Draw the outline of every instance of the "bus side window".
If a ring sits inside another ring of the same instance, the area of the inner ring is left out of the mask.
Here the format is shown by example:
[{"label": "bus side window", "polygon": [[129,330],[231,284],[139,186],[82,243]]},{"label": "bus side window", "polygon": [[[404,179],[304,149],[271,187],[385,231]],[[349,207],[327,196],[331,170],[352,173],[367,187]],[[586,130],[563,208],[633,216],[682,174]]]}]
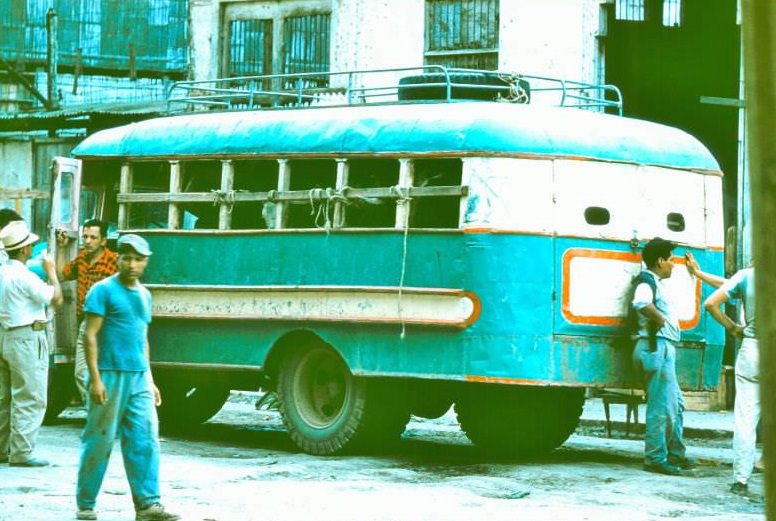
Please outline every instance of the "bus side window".
[{"label": "bus side window", "polygon": [[666,225],[668,229],[672,231],[679,232],[684,231],[686,226],[684,216],[680,213],[672,212],[667,215]]},{"label": "bus side window", "polygon": [[[198,161],[180,161],[181,175],[181,192],[201,192],[208,193],[218,189],[221,183],[221,161],[205,160]],[[181,218],[178,226],[182,229],[218,229],[219,208],[211,202],[194,203],[193,201],[179,204],[181,210]]]},{"label": "bus side window", "polygon": [[[459,225],[460,201],[460,196],[437,196],[433,197],[414,198],[411,203],[409,226],[413,228],[449,228],[458,229]],[[415,159],[414,164],[414,179],[413,186],[419,187],[428,186],[460,186],[462,182],[462,159]]]},{"label": "bus side window", "polygon": [[585,209],[584,216],[587,223],[591,225],[607,225],[610,221],[610,213],[608,209],[602,207],[592,206]]},{"label": "bus side window", "polygon": [[[395,223],[396,205],[395,199],[388,199],[363,197],[352,199],[345,209],[345,226],[363,228],[393,228]],[[375,188],[396,186],[398,184],[400,163],[395,159],[354,159],[349,161],[349,176],[347,185],[352,188]]]},{"label": "bus side window", "polygon": [[[138,161],[131,164],[133,179],[131,193],[169,193],[170,171],[170,163],[166,161]],[[153,202],[151,203],[138,203],[132,204],[130,209],[128,227],[132,229],[151,229],[168,227],[168,202]]]},{"label": "bus side window", "polygon": [[[336,184],[336,174],[337,162],[333,160],[314,159],[314,160],[289,160],[290,176],[290,191],[304,191],[333,189]],[[323,228],[332,218],[333,210],[328,205],[326,200],[320,200],[312,197],[307,200],[294,202],[288,206],[287,217],[284,228]]]},{"label": "bus side window", "polygon": [[[279,168],[277,160],[234,160],[234,182],[233,189],[237,192],[270,192],[277,189]],[[276,218],[276,203],[271,201],[239,202],[235,204],[232,212],[231,229],[272,229],[277,227]]]}]

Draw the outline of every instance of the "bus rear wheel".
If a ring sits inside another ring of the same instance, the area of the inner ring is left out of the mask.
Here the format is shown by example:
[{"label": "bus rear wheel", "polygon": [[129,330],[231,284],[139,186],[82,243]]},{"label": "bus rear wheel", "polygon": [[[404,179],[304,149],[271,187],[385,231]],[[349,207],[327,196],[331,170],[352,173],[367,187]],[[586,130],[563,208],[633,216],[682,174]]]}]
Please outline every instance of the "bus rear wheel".
[{"label": "bus rear wheel", "polygon": [[161,427],[165,429],[179,429],[203,423],[219,412],[228,398],[231,389],[221,384],[205,382],[201,383],[189,382],[173,378],[163,378],[156,382],[161,394],[162,402],[158,409],[158,413]]},{"label": "bus rear wheel", "polygon": [[327,455],[342,452],[364,450],[393,441],[402,433],[409,419],[409,409],[403,400],[391,400],[391,384],[379,380],[355,377],[335,350],[322,343],[293,352],[285,358],[280,369],[277,387],[280,411],[293,442],[305,452],[318,455]]},{"label": "bus rear wheel", "polygon": [[472,384],[464,388],[455,405],[455,410],[462,429],[473,443],[489,452],[503,456],[524,459],[545,454],[560,446],[575,430],[582,412],[584,401],[584,389],[560,387],[520,387],[500,385]]}]

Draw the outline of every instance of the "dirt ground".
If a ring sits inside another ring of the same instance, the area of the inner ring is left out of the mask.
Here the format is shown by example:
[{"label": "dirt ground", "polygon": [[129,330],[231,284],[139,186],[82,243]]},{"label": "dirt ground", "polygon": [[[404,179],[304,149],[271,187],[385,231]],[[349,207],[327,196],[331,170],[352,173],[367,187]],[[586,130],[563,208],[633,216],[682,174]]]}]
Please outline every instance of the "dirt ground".
[{"label": "dirt ground", "polygon": [[[689,454],[699,459],[700,466],[691,475],[682,477],[661,476],[641,471],[641,439],[607,439],[599,427],[581,428],[565,445],[540,461],[518,463],[488,459],[478,452],[459,430],[452,413],[438,420],[413,419],[397,448],[372,456],[317,457],[301,453],[292,445],[276,412],[254,410],[255,395],[235,393],[222,411],[209,422],[182,436],[165,436],[162,443],[162,499],[168,509],[191,521],[309,521],[547,520],[551,521],[679,519],[683,520],[764,521],[761,474],[753,477],[749,499],[728,493],[731,472],[729,440],[689,440]],[[59,424],[42,428],[38,454],[54,463],[49,468],[23,469],[0,465],[0,521],[74,519],[74,492],[80,430],[85,416],[79,409],[68,409]],[[97,505],[100,521],[127,521],[135,519],[117,445]]]}]

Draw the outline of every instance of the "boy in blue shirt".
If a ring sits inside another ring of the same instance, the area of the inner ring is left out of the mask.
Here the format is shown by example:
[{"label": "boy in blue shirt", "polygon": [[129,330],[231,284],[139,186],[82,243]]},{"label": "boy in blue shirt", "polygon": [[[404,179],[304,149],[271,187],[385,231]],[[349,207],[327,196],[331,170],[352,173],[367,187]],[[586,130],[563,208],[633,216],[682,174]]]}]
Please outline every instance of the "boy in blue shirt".
[{"label": "boy in blue shirt", "polygon": [[121,440],[122,455],[138,521],[176,521],[180,516],[165,511],[160,503],[158,418],[155,407],[161,403],[161,397],[150,373],[147,331],[151,318],[151,294],[139,281],[151,254],[148,243],[139,235],[127,234],[118,239],[118,273],[95,284],[87,295],[83,310],[86,314],[85,355],[89,374],[86,425],[82,434],[76,498],[78,509],[75,518],[85,520],[98,519],[94,507],[107,467],[112,447],[117,434]]}]

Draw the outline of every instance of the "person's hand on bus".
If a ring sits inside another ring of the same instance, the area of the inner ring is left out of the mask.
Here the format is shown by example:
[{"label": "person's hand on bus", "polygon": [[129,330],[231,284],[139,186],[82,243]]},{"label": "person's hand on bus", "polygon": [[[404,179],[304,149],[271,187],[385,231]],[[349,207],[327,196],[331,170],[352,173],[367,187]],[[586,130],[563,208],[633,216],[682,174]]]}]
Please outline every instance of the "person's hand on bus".
[{"label": "person's hand on bus", "polygon": [[67,231],[62,229],[58,229],[55,231],[56,245],[59,247],[63,247],[67,246],[70,241],[70,237],[68,235]]},{"label": "person's hand on bus", "polygon": [[103,383],[100,379],[92,380],[89,385],[89,392],[91,400],[95,403],[101,405],[107,403],[108,398],[106,389]]},{"label": "person's hand on bus", "polygon": [[689,250],[685,252],[686,266],[688,271],[691,276],[696,276],[700,269],[699,264],[692,253]]}]

